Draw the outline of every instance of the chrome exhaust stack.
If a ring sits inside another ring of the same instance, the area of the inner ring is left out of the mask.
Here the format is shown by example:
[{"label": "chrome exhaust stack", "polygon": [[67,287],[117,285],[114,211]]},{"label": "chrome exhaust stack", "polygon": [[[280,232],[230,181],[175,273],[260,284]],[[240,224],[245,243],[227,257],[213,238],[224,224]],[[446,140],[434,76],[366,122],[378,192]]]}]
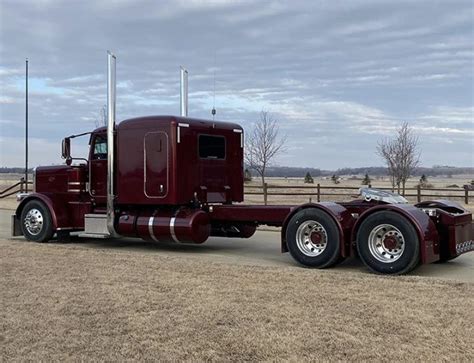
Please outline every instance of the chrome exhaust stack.
[{"label": "chrome exhaust stack", "polygon": [[183,118],[188,116],[188,71],[184,68],[181,65],[180,70],[181,70],[180,85],[180,114]]},{"label": "chrome exhaust stack", "polygon": [[114,138],[116,119],[116,56],[108,50],[108,67],[107,90],[107,171],[107,226],[110,236],[114,237],[118,236],[114,226],[115,215],[114,204],[114,200],[115,196],[114,191],[114,175],[115,171],[114,162]]}]

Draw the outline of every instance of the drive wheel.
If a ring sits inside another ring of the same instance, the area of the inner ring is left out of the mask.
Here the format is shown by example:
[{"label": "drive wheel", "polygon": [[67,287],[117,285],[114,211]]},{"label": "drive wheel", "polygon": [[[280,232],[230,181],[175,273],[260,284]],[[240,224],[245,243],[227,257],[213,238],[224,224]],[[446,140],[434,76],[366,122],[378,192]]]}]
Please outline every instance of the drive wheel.
[{"label": "drive wheel", "polygon": [[338,228],[335,222],[326,212],[313,208],[309,208],[296,213],[289,221],[286,233],[286,241],[288,249],[292,257],[301,264],[309,267],[324,268],[329,267],[335,264],[339,261],[340,253],[340,236]]},{"label": "drive wheel", "polygon": [[33,200],[26,204],[21,213],[21,227],[23,234],[27,240],[39,242],[45,242],[51,239],[54,233],[53,228],[51,215],[47,207],[41,201]]},{"label": "drive wheel", "polygon": [[408,272],[415,268],[419,262],[420,258],[419,245],[420,247],[419,239],[415,229],[411,223],[404,217],[396,213],[389,211],[381,211],[373,214],[368,217],[362,222],[357,235],[357,249],[361,260],[371,271],[384,274],[403,274]]}]

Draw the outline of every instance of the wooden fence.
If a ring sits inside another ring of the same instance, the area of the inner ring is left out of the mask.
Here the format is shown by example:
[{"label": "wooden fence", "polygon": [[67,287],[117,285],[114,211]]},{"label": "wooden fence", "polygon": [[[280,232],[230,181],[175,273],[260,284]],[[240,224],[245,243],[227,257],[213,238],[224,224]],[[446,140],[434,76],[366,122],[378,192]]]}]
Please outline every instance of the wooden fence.
[{"label": "wooden fence", "polygon": [[[244,195],[262,195],[266,204],[268,197],[275,196],[305,196],[312,200],[319,202],[327,199],[333,200],[333,197],[344,197],[348,198],[353,197],[358,194],[360,187],[332,186],[321,186],[320,184],[299,186],[293,185],[270,185],[266,183],[264,186],[252,185],[246,185],[244,188]],[[466,185],[461,188],[423,188],[418,185],[416,188],[405,188],[405,197],[410,198],[416,198],[417,203],[423,200],[436,199],[452,199],[454,198],[463,200],[465,204],[472,203],[474,187],[470,185]],[[382,190],[392,191],[392,188],[380,187],[370,185],[368,186]]]},{"label": "wooden fence", "polygon": [[17,194],[18,193],[23,193],[28,191],[28,185],[32,185],[33,184],[31,181],[25,182],[25,178],[21,178],[20,181],[12,185],[1,191],[0,192],[0,199]]},{"label": "wooden fence", "polygon": [[[269,196],[305,196],[312,200],[319,202],[323,200],[331,200],[335,197],[351,198],[358,194],[360,187],[332,186],[321,186],[319,183],[315,185],[270,185],[266,183],[264,186],[258,185],[245,185],[244,190],[244,195],[262,195],[266,204]],[[474,194],[474,186],[470,185],[466,185],[462,188],[428,188],[430,189],[421,188],[419,185],[415,188],[405,188],[406,192],[404,196],[410,198],[416,198],[417,203],[427,199],[452,199],[454,198],[463,200],[465,204],[473,203]],[[27,185],[22,177],[17,183],[0,192],[0,199],[22,192],[27,191]],[[372,186],[378,189],[392,191],[392,188]],[[28,185],[33,184],[28,181]]]}]

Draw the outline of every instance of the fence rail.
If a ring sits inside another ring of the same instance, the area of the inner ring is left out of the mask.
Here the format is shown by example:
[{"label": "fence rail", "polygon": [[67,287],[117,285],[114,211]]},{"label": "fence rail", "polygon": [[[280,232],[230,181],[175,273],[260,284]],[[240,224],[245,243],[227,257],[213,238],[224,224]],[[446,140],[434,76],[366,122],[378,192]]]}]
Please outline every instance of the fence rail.
[{"label": "fence rail", "polygon": [[[282,185],[270,185],[266,183],[263,185],[245,185],[244,195],[263,195],[265,203],[269,196],[307,196],[314,197],[319,203],[323,197],[329,196],[340,197],[357,197],[360,187],[332,186],[323,186],[319,184],[308,186],[309,185],[300,186],[290,185],[286,186]],[[465,204],[469,204],[470,199],[474,198],[473,192],[474,190],[473,186],[466,185],[462,188],[423,188],[419,185],[416,187],[405,188],[405,197],[411,197],[416,198],[417,202],[421,202],[425,198],[447,199],[454,198],[459,198],[463,199]],[[391,191],[394,189],[387,187],[378,187],[370,185],[368,186],[383,190]],[[451,192],[448,194],[435,194],[435,192]],[[336,190],[336,192],[325,192],[325,190]],[[279,192],[280,189],[291,190],[289,191]],[[414,190],[417,193],[409,193]],[[300,191],[290,191],[296,189]],[[348,191],[344,193],[338,191]]]},{"label": "fence rail", "polygon": [[31,181],[25,182],[24,178],[21,178],[20,181],[12,185],[1,191],[0,192],[0,199],[20,193],[27,192],[28,190],[28,185],[32,185],[33,184]]},{"label": "fence rail", "polygon": [[[314,197],[319,203],[323,197],[331,196],[338,197],[356,197],[360,188],[358,187],[334,186],[322,186],[318,184],[310,186],[306,185],[299,186],[291,185],[286,186],[265,184],[264,186],[258,185],[245,185],[244,195],[262,195],[267,202],[268,196],[305,196]],[[415,188],[405,188],[406,191],[416,191],[416,193],[405,193],[404,197],[416,197],[417,202],[421,202],[425,198],[434,198],[439,199],[448,198],[459,198],[463,199],[465,204],[469,204],[470,199],[474,199],[474,186],[466,185],[462,188],[421,188],[419,185]],[[0,199],[19,193],[25,192],[28,190],[27,186],[33,184],[30,180],[27,184],[22,177],[20,181],[8,187],[0,192]],[[373,186],[378,189],[392,191],[392,188],[384,187],[379,187]],[[277,192],[282,189],[289,190],[301,190],[293,192]],[[326,190],[348,191],[344,193],[340,192],[323,192]],[[450,194],[433,194],[433,192],[450,192]],[[276,192],[270,190],[277,190]]]}]

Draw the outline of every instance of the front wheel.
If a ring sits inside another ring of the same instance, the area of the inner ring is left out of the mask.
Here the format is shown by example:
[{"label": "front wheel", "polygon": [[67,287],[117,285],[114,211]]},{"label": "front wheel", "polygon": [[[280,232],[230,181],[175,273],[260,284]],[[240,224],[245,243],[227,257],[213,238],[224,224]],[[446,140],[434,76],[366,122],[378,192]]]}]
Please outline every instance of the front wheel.
[{"label": "front wheel", "polygon": [[373,214],[363,221],[357,233],[357,249],[361,260],[373,272],[385,274],[403,274],[408,272],[415,268],[419,262],[420,256],[419,248],[420,244],[418,236],[414,227],[406,218],[396,213],[389,211],[381,211]]},{"label": "front wheel", "polygon": [[333,219],[326,212],[313,208],[309,208],[297,212],[290,220],[286,232],[286,241],[288,249],[293,258],[301,264],[309,267],[324,268],[329,267],[337,263],[340,257],[340,234],[337,226]]},{"label": "front wheel", "polygon": [[38,200],[32,200],[26,204],[21,213],[21,226],[23,234],[27,240],[39,242],[45,242],[51,239],[54,233],[51,215],[44,203]]}]

